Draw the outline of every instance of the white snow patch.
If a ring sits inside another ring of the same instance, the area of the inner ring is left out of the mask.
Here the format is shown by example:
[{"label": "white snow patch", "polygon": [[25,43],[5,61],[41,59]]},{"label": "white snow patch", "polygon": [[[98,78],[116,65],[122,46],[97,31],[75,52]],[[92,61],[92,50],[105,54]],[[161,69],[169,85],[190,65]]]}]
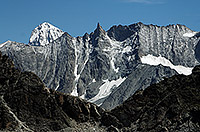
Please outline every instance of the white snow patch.
[{"label": "white snow patch", "polygon": [[129,56],[128,59],[129,62],[131,60],[131,56]]},{"label": "white snow patch", "polygon": [[4,46],[5,45],[7,44],[5,43],[1,44],[0,43],[0,48]]},{"label": "white snow patch", "polygon": [[98,100],[106,97],[110,95],[113,89],[114,88],[118,87],[126,78],[121,78],[120,76],[120,78],[116,80],[108,81],[108,78],[107,80],[103,80],[104,82],[104,84],[99,88],[100,90],[98,94],[94,97],[89,100],[90,102],[94,102]]},{"label": "white snow patch", "polygon": [[83,96],[82,94],[80,97],[81,99],[85,99],[86,91],[85,89]]},{"label": "white snow patch", "polygon": [[131,46],[127,46],[124,48],[123,49],[122,53],[126,53],[131,52],[132,47]]},{"label": "white snow patch", "polygon": [[185,37],[189,37],[190,38],[194,36],[194,34],[195,36],[197,32],[189,32],[191,33],[186,33],[182,35]]},{"label": "white snow patch", "polygon": [[50,89],[48,87],[44,87],[44,91],[45,90],[49,93],[50,93]]},{"label": "white snow patch", "polygon": [[122,49],[122,42],[121,42],[114,40],[110,39],[108,35],[106,35],[106,39],[110,42],[111,46],[109,47],[105,47],[107,48],[103,49],[103,51],[108,52],[110,52],[109,56],[110,62],[110,64],[113,70],[117,73],[118,73],[119,69],[118,67],[115,67],[115,63],[117,59],[117,57],[119,53]]},{"label": "white snow patch", "polygon": [[[87,64],[87,63],[89,59],[89,53],[90,51],[88,50],[86,56],[86,58],[83,63],[79,59],[80,56],[83,51],[82,47],[80,47],[84,45],[81,43],[79,44],[81,45],[76,45],[78,44],[76,38],[72,38],[74,39],[72,40],[74,45],[75,55],[75,66],[74,73],[75,77],[74,84],[74,89],[71,94],[71,95],[78,96],[77,87],[78,81],[80,77],[80,76],[84,69],[86,64]],[[80,67],[80,71],[78,73],[78,67]],[[90,42],[86,42],[87,47],[89,43]],[[86,48],[88,49],[88,47]]]},{"label": "white snow patch", "polygon": [[112,56],[112,58],[110,62],[111,66],[116,73],[118,73],[119,69],[119,67],[117,68],[115,68],[114,61],[114,56]]},{"label": "white snow patch", "polygon": [[73,90],[71,94],[73,96],[78,96],[77,87],[77,83],[76,86]]},{"label": "white snow patch", "polygon": [[74,88],[71,94],[71,95],[76,96],[78,96],[77,87],[77,83],[80,76],[80,74],[78,74],[78,66],[77,62],[78,58],[78,51],[76,45],[76,40],[74,39],[72,40],[74,44],[75,54],[75,64],[74,73],[75,77],[74,84]]},{"label": "white snow patch", "polygon": [[37,54],[34,47],[32,45],[31,47],[32,49],[35,54]]},{"label": "white snow patch", "polygon": [[100,107],[100,106],[104,103],[100,103],[98,104],[96,105]]},{"label": "white snow patch", "polygon": [[186,67],[179,65],[176,66],[172,64],[169,60],[164,57],[161,56],[157,57],[149,54],[146,56],[142,56],[141,59],[142,63],[152,65],[157,65],[161,64],[161,65],[170,67],[172,69],[176,70],[179,74],[190,75],[192,73],[192,69],[194,68]]},{"label": "white snow patch", "polygon": [[91,81],[94,83],[97,81],[94,79]]},{"label": "white snow patch", "polygon": [[56,91],[59,87],[59,82],[57,86],[55,89]]}]

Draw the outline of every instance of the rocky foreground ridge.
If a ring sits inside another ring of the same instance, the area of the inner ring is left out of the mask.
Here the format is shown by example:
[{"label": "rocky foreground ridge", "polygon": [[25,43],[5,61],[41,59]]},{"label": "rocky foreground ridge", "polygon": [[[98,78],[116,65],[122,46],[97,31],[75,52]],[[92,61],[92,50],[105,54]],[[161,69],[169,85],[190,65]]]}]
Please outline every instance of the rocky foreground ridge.
[{"label": "rocky foreground ridge", "polygon": [[192,74],[188,76],[182,75],[176,75],[170,78],[166,78],[162,81],[156,84],[151,85],[147,89],[138,91],[131,97],[121,105],[112,110],[111,113],[118,119],[122,122],[123,126],[132,126],[131,131],[141,131],[164,132],[190,132],[188,131],[197,132],[200,130],[200,66],[196,66],[192,71]]},{"label": "rocky foreground ridge", "polygon": [[14,63],[6,56],[0,53],[0,128],[1,131],[75,131],[132,131],[171,132],[180,132],[199,131],[200,127],[200,82],[200,66],[196,66],[193,70],[191,75],[187,76],[183,75],[176,75],[170,78],[166,78],[159,83],[152,85],[146,89],[138,91],[131,97],[121,105],[110,111],[106,111],[99,107],[91,103],[89,103],[80,98],[60,93],[51,89],[46,88],[41,80],[34,73],[28,72],[22,72],[14,67]]},{"label": "rocky foreground ridge", "polygon": [[97,28],[92,33],[77,37],[73,37],[69,34],[58,29],[47,23],[43,23],[33,30],[29,44],[20,43],[8,41],[0,45],[0,51],[4,54],[8,55],[14,62],[18,69],[25,71],[31,71],[41,78],[46,87],[65,93],[80,97],[96,104],[106,109],[112,109],[121,104],[131,96],[139,89],[144,89],[149,86],[162,80],[166,77],[178,74],[183,74],[187,75],[191,74],[193,67],[200,64],[200,34],[190,29],[183,25],[170,25],[166,26],[148,25],[141,23],[137,23],[126,26],[119,25],[111,27],[108,31],[105,31],[100,24],[97,24]]},{"label": "rocky foreground ridge", "polygon": [[[56,131],[65,129],[67,131],[72,131],[74,127],[74,129],[84,131],[84,127],[88,129],[88,124],[92,124],[91,130],[95,129],[95,122],[100,122],[101,116],[104,112],[103,110],[95,105],[73,96],[63,94],[55,91],[51,89],[45,87],[43,82],[32,72],[22,72],[14,67],[13,63],[7,56],[0,54],[0,115],[0,131]],[[91,122],[81,126],[82,128],[78,125],[83,122]]]}]

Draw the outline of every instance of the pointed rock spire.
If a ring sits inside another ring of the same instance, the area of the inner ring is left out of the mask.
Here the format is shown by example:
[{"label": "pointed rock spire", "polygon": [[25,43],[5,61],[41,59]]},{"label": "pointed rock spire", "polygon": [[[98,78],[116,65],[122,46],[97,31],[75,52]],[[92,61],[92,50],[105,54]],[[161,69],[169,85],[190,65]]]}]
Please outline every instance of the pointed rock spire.
[{"label": "pointed rock spire", "polygon": [[102,28],[99,22],[98,21],[97,28],[98,29],[102,29]]},{"label": "pointed rock spire", "polygon": [[99,35],[107,33],[106,32],[102,27],[99,22],[98,22],[96,30],[94,32],[95,35]]}]

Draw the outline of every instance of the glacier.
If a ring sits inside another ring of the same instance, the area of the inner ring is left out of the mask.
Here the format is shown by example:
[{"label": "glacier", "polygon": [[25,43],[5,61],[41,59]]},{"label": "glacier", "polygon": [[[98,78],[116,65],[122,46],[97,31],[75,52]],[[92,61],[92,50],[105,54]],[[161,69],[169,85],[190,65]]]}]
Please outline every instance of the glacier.
[{"label": "glacier", "polygon": [[[123,81],[127,78],[122,78],[120,77],[119,79],[110,81],[107,79],[108,80],[103,80],[104,84],[99,88],[100,90],[98,94],[94,97],[88,100],[88,101],[92,102],[96,102],[96,101],[109,96],[114,88],[118,87],[122,82],[125,82]],[[99,104],[99,105],[100,106],[102,103]]]},{"label": "glacier", "polygon": [[170,67],[172,69],[176,70],[179,74],[190,75],[192,72],[193,67],[187,67],[179,65],[175,65],[170,62],[169,60],[164,57],[160,56],[157,57],[150,54],[146,55],[148,56],[142,56],[141,58],[141,62],[145,64],[154,65],[158,65],[160,64],[164,66]]},{"label": "glacier", "polygon": [[189,33],[184,33],[183,36],[185,37],[189,37],[190,38],[196,35],[198,33],[196,32],[187,32]]}]

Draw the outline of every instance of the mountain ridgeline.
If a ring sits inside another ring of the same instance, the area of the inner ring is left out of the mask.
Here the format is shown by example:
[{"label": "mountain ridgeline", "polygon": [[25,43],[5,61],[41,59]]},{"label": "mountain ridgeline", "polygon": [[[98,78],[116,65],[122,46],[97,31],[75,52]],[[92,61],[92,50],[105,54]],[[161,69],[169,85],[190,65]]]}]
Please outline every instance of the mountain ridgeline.
[{"label": "mountain ridgeline", "polygon": [[[44,83],[46,87],[65,93],[80,97],[96,104],[106,109],[112,109],[121,104],[131,96],[139,89],[143,89],[164,79],[173,75],[182,74],[188,75],[192,73],[192,68],[200,63],[200,34],[195,32],[183,25],[170,25],[166,26],[146,25],[142,23],[138,23],[126,26],[119,25],[111,27],[107,32],[98,24],[94,32],[77,37],[73,37],[67,33],[60,30],[47,23],[43,23],[34,29],[31,36],[30,43],[26,44],[8,41],[0,45],[0,51],[10,57],[18,68],[23,71],[30,71],[38,75]],[[51,37],[44,37],[46,36],[53,36]]]}]

